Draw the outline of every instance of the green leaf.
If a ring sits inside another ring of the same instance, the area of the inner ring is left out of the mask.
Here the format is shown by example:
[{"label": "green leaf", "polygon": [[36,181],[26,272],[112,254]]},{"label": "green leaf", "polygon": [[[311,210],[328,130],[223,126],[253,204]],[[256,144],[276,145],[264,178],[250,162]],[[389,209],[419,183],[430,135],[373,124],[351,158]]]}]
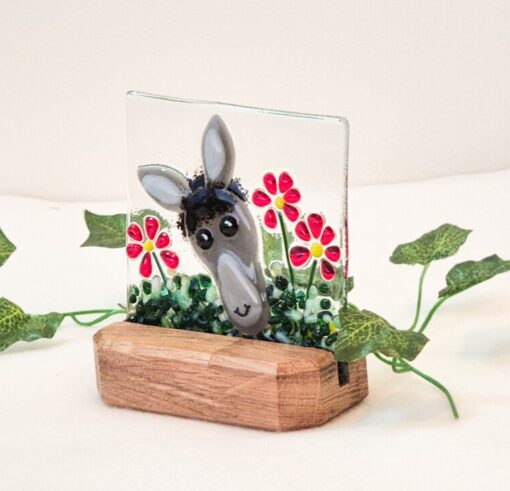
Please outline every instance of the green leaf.
[{"label": "green leaf", "polygon": [[444,297],[453,295],[461,292],[490,279],[498,274],[510,271],[510,260],[504,260],[495,254],[478,261],[468,261],[457,264],[447,273],[446,278],[447,287],[443,289],[439,292],[439,297]]},{"label": "green leaf", "polygon": [[44,315],[27,315],[19,306],[4,298],[0,298],[0,352],[17,342],[22,341],[30,342],[42,338],[52,338],[60,325],[64,319],[64,315],[59,313],[54,312]]},{"label": "green leaf", "polygon": [[2,297],[0,300],[0,336],[13,330],[17,329],[19,325],[26,321],[29,317],[29,315],[24,313],[22,309],[18,306],[12,302],[7,299]]},{"label": "green leaf", "polygon": [[61,324],[64,318],[63,314],[55,312],[42,315],[31,315],[27,321],[20,326],[20,330],[23,341],[30,342],[42,338],[52,338]]},{"label": "green leaf", "polygon": [[337,342],[335,348],[335,356],[337,361],[350,362],[360,359],[375,351],[380,352],[386,356],[404,358],[412,361],[421,351],[429,339],[421,333],[410,331],[401,331],[394,328],[384,319],[376,314],[366,310],[358,311],[352,308],[342,310],[341,315],[341,328],[338,333]]},{"label": "green leaf", "polygon": [[104,215],[95,214],[85,209],[84,213],[85,219],[89,232],[89,236],[80,247],[98,247],[117,248],[124,247],[126,243],[126,214]]},{"label": "green leaf", "polygon": [[15,245],[11,242],[9,240],[4,233],[0,227],[0,266],[2,266],[12,254],[16,249]]},{"label": "green leaf", "polygon": [[454,255],[465,241],[472,230],[466,230],[451,224],[444,224],[436,229],[425,234],[415,241],[397,246],[389,260],[396,264],[405,264],[412,265],[417,264],[426,265],[432,261],[448,257]]}]

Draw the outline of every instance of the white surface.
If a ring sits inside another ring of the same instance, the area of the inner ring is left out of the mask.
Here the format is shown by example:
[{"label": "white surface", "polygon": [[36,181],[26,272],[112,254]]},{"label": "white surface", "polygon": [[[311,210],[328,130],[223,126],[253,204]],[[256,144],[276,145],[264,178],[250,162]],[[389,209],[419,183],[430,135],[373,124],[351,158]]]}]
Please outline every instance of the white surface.
[{"label": "white surface", "polygon": [[[443,396],[434,388],[411,375],[395,375],[376,360],[369,359],[370,396],[360,405],[320,428],[283,434],[271,433],[108,407],[101,402],[96,389],[92,348],[92,330],[65,323],[53,340],[17,345],[0,355],[0,489],[9,491],[102,490],[288,490],[502,490],[508,488],[510,443],[510,275],[503,275],[454,299],[440,311],[427,332],[431,341],[415,365],[447,384],[456,399],[462,419],[454,421]],[[495,252],[510,259],[510,236],[509,207],[510,171],[496,173],[402,185],[356,188],[351,191],[352,272],[357,280],[351,299],[359,305],[379,312],[400,327],[406,327],[413,317],[418,268],[392,265],[386,260],[396,244],[413,239],[445,221],[475,230],[456,260],[479,259]],[[113,306],[124,298],[124,254],[121,250],[79,249],[86,235],[80,204],[62,204],[6,197],[0,199],[0,225],[19,248],[0,271],[0,293],[19,303],[29,312]],[[447,270],[457,261],[447,259],[434,265],[426,285],[426,306],[430,306]],[[121,211],[122,204],[87,205],[96,212]]]},{"label": "white surface", "polygon": [[429,177],[510,168],[510,140],[507,135],[510,121],[510,2],[506,0],[404,0],[390,1],[337,0],[319,1],[294,0],[235,2],[228,0],[163,0],[122,2],[109,0],[0,1],[0,157],[2,164],[0,193],[66,200],[119,200],[125,197],[125,91],[138,90],[180,97],[213,100],[280,109],[347,116],[351,124],[352,182],[358,184],[418,180]]}]

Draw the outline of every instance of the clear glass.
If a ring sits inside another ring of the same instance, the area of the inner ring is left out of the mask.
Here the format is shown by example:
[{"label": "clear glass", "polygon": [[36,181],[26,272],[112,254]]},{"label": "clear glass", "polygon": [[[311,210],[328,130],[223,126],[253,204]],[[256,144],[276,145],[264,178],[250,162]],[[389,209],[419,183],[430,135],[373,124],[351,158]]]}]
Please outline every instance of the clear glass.
[{"label": "clear glass", "polygon": [[127,96],[128,125],[129,219],[127,246],[129,279],[128,293],[129,319],[140,323],[230,335],[236,335],[328,349],[333,346],[338,326],[338,311],[346,301],[348,252],[347,235],[347,178],[348,122],[342,117],[294,113],[203,101],[192,101],[130,91]]}]

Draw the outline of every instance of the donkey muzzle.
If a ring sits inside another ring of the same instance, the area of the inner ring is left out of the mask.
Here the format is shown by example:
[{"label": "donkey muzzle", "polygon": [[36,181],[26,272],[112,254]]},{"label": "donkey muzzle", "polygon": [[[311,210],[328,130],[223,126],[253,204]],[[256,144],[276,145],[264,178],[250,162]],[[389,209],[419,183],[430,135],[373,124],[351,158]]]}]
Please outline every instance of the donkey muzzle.
[{"label": "donkey muzzle", "polygon": [[259,267],[252,266],[248,267],[232,252],[226,251],[219,256],[217,267],[217,282],[223,304],[230,321],[240,332],[252,335],[258,333],[267,326],[268,311],[265,299],[265,284]]}]

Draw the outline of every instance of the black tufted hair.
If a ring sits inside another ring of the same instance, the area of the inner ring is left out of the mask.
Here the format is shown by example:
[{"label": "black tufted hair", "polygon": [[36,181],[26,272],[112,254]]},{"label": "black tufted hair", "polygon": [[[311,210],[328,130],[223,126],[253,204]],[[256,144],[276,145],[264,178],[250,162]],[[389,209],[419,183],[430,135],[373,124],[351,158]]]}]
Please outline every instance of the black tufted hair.
[{"label": "black tufted hair", "polygon": [[204,174],[199,174],[189,181],[191,193],[182,200],[182,205],[183,211],[179,214],[179,219],[177,224],[184,236],[193,235],[200,226],[212,220],[218,215],[222,215],[233,211],[236,200],[247,201],[247,193],[241,186],[238,180],[232,180],[227,187],[219,185],[212,187],[207,186]]}]

